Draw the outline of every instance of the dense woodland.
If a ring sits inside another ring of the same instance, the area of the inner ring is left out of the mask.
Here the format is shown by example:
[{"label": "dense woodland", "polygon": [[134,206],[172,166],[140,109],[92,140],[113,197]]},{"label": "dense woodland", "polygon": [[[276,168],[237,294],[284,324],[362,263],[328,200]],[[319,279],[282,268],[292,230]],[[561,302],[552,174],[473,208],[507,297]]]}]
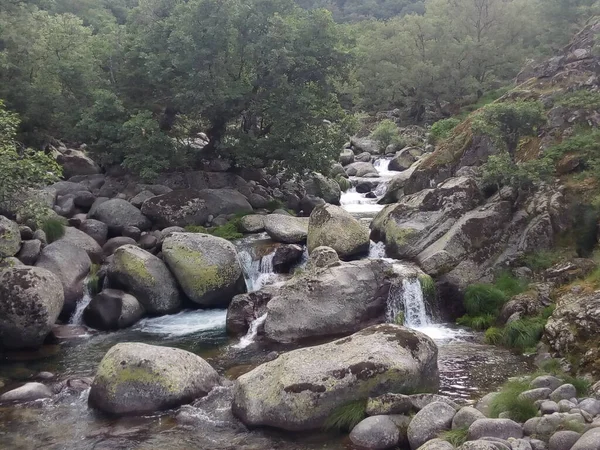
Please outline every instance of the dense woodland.
[{"label": "dense woodland", "polygon": [[[378,112],[396,110],[404,122],[434,122],[499,96],[527,61],[543,58],[565,45],[576,30],[599,9],[594,0],[380,0],[373,1],[237,0],[6,0],[0,4],[0,99],[20,120],[17,137],[24,145],[40,150],[54,139],[87,144],[104,165],[119,164],[149,180],[161,171],[193,166],[200,157],[215,155],[231,158],[238,166],[261,166],[274,161],[294,172],[323,168],[325,161],[334,159],[348,135],[356,131],[360,119]],[[206,132],[210,143],[200,152],[189,141],[200,132]]]}]

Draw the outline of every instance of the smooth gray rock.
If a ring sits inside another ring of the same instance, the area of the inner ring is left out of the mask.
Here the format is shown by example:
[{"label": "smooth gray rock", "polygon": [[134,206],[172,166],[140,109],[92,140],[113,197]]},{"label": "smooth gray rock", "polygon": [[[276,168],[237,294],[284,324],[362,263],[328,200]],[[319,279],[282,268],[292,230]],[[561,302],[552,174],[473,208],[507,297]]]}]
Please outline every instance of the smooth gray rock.
[{"label": "smooth gray rock", "polygon": [[131,245],[136,246],[137,244],[135,240],[129,237],[118,236],[120,237],[115,237],[110,239],[104,244],[102,248],[104,256],[107,257],[113,255],[117,249],[126,245]]},{"label": "smooth gray rock", "polygon": [[94,239],[98,244],[98,245],[102,246],[106,243],[108,235],[108,226],[104,223],[94,219],[87,219],[81,223],[79,229]]},{"label": "smooth gray rock", "polygon": [[103,260],[104,255],[102,249],[96,240],[92,237],[79,229],[72,227],[65,227],[65,233],[57,242],[66,242],[84,250],[88,255],[92,262],[99,263]]},{"label": "smooth gray rock", "polygon": [[549,438],[559,427],[563,421],[563,418],[557,414],[553,414],[549,415],[542,416],[537,424],[535,431],[535,436],[540,437]]},{"label": "smooth gray rock", "polygon": [[130,226],[134,226],[143,231],[151,227],[150,219],[143,215],[141,211],[126,200],[116,198],[102,202],[98,206],[94,205],[90,211],[89,217],[100,221],[108,225],[110,232],[114,234],[120,234],[125,227]]},{"label": "smooth gray rock", "polygon": [[531,401],[543,400],[547,399],[552,392],[552,390],[548,388],[537,388],[529,390],[522,392],[519,396],[519,398],[533,400]]},{"label": "smooth gray rock", "polygon": [[475,408],[467,406],[462,408],[458,410],[452,421],[452,429],[465,428],[470,427],[472,423],[479,419],[485,418],[484,414]]},{"label": "smooth gray rock", "polygon": [[577,396],[577,392],[575,387],[571,384],[563,384],[552,392],[550,395],[550,399],[558,403],[560,400],[566,399],[568,400]]},{"label": "smooth gray rock", "polygon": [[394,422],[387,415],[379,415],[366,418],[354,427],[349,436],[352,443],[360,447],[376,450],[390,449],[396,447],[400,439],[400,431]]},{"label": "smooth gray rock", "polygon": [[113,289],[105,289],[94,297],[85,309],[83,315],[83,319],[86,324],[93,328],[101,330],[114,330],[129,327],[141,319],[145,315],[145,310],[135,297],[122,291]]},{"label": "smooth gray rock", "polygon": [[240,219],[240,227],[242,232],[247,233],[258,233],[264,230],[265,225],[264,224],[264,217],[266,216],[255,214],[250,214],[245,216]]},{"label": "smooth gray rock", "polygon": [[453,450],[456,448],[451,444],[444,440],[436,438],[427,442],[417,449],[420,450]]},{"label": "smooth gray rock", "polygon": [[18,259],[26,265],[33,266],[38,259],[42,249],[42,242],[36,239],[31,239],[33,240],[23,241],[19,252],[17,255]]},{"label": "smooth gray rock", "polygon": [[585,398],[576,406],[580,409],[584,411],[593,416],[596,416],[600,414],[600,401],[596,399],[590,398]]},{"label": "smooth gray rock", "polygon": [[594,428],[584,433],[580,439],[572,446],[571,450],[600,450],[600,428]]},{"label": "smooth gray rock", "polygon": [[549,450],[570,450],[573,446],[580,438],[582,434],[572,431],[558,431],[552,435],[550,439],[548,444]]},{"label": "smooth gray rock", "polygon": [[308,227],[309,219],[305,218],[289,216],[277,214],[271,214],[264,217],[264,226],[265,230],[270,237],[277,242],[290,243],[302,243],[306,241],[308,233]]},{"label": "smooth gray rock", "polygon": [[502,439],[515,438],[519,439],[523,437],[523,430],[519,424],[509,419],[478,419],[469,427],[468,436],[468,440],[475,440],[487,437],[493,437]]},{"label": "smooth gray rock", "polygon": [[540,411],[543,415],[552,414],[560,411],[559,405],[556,402],[552,401],[543,401],[540,406]]},{"label": "smooth gray rock", "polygon": [[415,415],[408,428],[407,434],[410,445],[412,449],[417,449],[428,441],[437,437],[442,432],[450,429],[452,425],[452,421],[456,411],[452,406],[442,402],[433,402],[423,408]]},{"label": "smooth gray rock", "polygon": [[36,382],[32,382],[7,392],[0,396],[0,402],[27,402],[52,397],[52,391],[46,385]]},{"label": "smooth gray rock", "polygon": [[568,412],[577,406],[577,405],[568,400],[564,399],[558,402],[559,412]]}]

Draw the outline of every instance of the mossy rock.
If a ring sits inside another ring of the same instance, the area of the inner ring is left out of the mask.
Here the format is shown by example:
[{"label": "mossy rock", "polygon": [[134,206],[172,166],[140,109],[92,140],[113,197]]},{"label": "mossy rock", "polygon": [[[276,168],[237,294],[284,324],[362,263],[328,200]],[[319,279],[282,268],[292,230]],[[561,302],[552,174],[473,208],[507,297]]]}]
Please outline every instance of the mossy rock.
[{"label": "mossy rock", "polygon": [[124,245],[116,250],[108,270],[108,275],[111,287],[120,288],[136,297],[149,314],[166,314],[176,312],[181,308],[181,299],[176,281],[162,260],[148,252],[133,245]]},{"label": "mossy rock", "polygon": [[311,214],[309,222],[307,243],[309,254],[318,247],[322,246],[326,246],[335,250],[341,259],[349,258],[368,253],[370,243],[369,230],[347,212],[341,208],[333,205],[326,204],[315,208]]},{"label": "mossy rock", "polygon": [[165,260],[187,296],[196,303],[206,307],[227,306],[234,296],[245,291],[245,285],[242,271],[234,245],[227,240],[206,234],[196,233],[174,233],[165,239],[162,249]]},{"label": "mossy rock", "polygon": [[100,363],[89,396],[89,405],[107,413],[118,415],[147,414],[185,404],[208,394],[220,381],[218,374],[207,362],[198,356],[180,349],[136,343],[121,343],[112,347],[106,354]]},{"label": "mossy rock", "polygon": [[21,246],[21,240],[19,228],[17,223],[10,220],[4,216],[0,216],[0,258],[6,258],[14,256],[17,254]]}]

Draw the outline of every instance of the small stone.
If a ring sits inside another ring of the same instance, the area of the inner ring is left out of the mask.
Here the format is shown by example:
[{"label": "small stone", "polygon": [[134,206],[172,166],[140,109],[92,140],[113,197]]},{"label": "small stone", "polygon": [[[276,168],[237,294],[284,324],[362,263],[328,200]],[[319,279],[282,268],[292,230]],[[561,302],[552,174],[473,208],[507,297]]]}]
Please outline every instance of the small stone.
[{"label": "small stone", "polygon": [[523,430],[519,424],[509,419],[478,419],[469,427],[468,436],[469,440],[476,440],[485,437],[487,438],[492,437],[503,439],[514,438],[523,438]]},{"label": "small stone", "polygon": [[522,392],[519,396],[519,398],[524,399],[528,399],[534,401],[547,399],[552,392],[552,390],[548,388],[537,388],[526,391]]},{"label": "small stone", "polygon": [[538,436],[549,437],[555,432],[562,423],[562,419],[560,415],[556,414],[552,414],[541,417],[537,425],[535,434]]},{"label": "small stone", "polygon": [[475,408],[467,406],[460,409],[456,414],[453,419],[452,424],[452,429],[463,428],[468,428],[474,422],[479,419],[485,418],[484,414]]},{"label": "small stone", "polygon": [[559,412],[568,412],[572,409],[576,407],[576,405],[570,401],[565,399],[558,401]]},{"label": "small stone", "polygon": [[48,387],[40,383],[33,382],[31,383],[27,383],[20,387],[7,392],[0,396],[0,402],[10,402],[14,401],[21,402],[27,402],[52,397],[52,392]]},{"label": "small stone", "polygon": [[581,410],[585,411],[593,416],[600,415],[600,401],[596,399],[590,398],[585,398],[577,405]]},{"label": "small stone", "polygon": [[543,415],[552,414],[560,411],[559,405],[556,402],[552,401],[544,401],[540,406],[540,411]]}]

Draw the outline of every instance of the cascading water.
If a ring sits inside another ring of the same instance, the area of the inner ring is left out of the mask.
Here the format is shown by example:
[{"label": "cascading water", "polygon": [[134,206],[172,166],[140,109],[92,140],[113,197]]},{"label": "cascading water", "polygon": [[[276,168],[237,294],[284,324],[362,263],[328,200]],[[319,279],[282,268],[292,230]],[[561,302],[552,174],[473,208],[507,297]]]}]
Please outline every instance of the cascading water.
[{"label": "cascading water", "polygon": [[386,313],[386,320],[391,323],[396,323],[403,313],[404,318],[403,322],[406,327],[413,328],[420,328],[429,326],[432,322],[428,316],[421,285],[418,278],[404,278],[401,284],[396,283],[392,284],[388,297]]},{"label": "cascading water", "polygon": [[69,320],[69,325],[83,325],[83,314],[85,309],[90,303],[92,298],[87,284],[87,278],[84,282],[84,294],[82,298],[77,302],[75,310]]},{"label": "cascading water", "polygon": [[253,342],[257,336],[259,327],[266,321],[267,315],[266,313],[251,322],[249,329],[246,335],[241,338],[238,344],[234,345],[233,348],[241,349],[245,348]]},{"label": "cascading water", "polygon": [[260,258],[255,260],[247,250],[242,250],[238,255],[243,271],[247,289],[250,293],[261,289],[265,285],[273,281],[277,278],[277,274],[273,270],[273,260],[275,253],[274,251]]},{"label": "cascading water", "polygon": [[386,253],[385,242],[381,241],[376,243],[372,240],[370,243],[369,253],[368,257],[371,259],[379,259],[386,258]]}]

